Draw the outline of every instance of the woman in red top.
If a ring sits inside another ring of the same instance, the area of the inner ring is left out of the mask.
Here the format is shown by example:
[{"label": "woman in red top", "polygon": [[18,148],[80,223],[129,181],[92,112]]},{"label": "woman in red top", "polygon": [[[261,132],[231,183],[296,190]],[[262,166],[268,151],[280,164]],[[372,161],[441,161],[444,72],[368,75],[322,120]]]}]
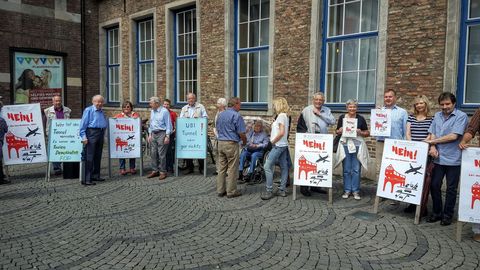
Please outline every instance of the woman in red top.
[{"label": "woman in red top", "polygon": [[[133,104],[129,101],[124,101],[122,105],[122,112],[116,115],[115,114],[115,118],[138,118],[139,114],[135,112],[133,112]],[[120,166],[120,174],[122,175],[126,175],[127,173],[136,174],[135,163],[135,158],[131,158],[130,160],[129,158],[129,164],[130,170],[128,171],[126,170],[125,159],[121,159],[119,160]]]}]

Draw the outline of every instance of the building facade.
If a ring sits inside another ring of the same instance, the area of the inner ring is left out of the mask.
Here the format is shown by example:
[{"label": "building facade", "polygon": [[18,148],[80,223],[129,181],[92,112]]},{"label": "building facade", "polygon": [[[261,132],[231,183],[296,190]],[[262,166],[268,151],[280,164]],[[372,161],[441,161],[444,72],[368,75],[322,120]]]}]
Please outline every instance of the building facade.
[{"label": "building facade", "polygon": [[[148,99],[152,96],[168,97],[177,110],[186,103],[186,93],[193,91],[206,107],[210,116],[215,114],[215,102],[220,97],[239,96],[242,100],[242,115],[263,118],[269,121],[273,115],[271,104],[275,97],[286,97],[292,107],[293,127],[303,107],[310,104],[313,93],[320,90],[325,93],[328,105],[337,114],[343,113],[346,100],[353,98],[359,100],[361,112],[367,117],[370,109],[383,104],[383,92],[388,89],[396,90],[399,97],[398,104],[410,111],[413,98],[419,94],[426,94],[435,106],[438,95],[444,91],[454,92],[458,97],[457,107],[469,113],[480,105],[480,33],[480,0],[231,0],[227,1],[211,0],[123,0],[82,1],[52,0],[35,1],[9,0],[0,3],[0,14],[9,19],[1,27],[0,58],[4,64],[9,62],[8,50],[12,47],[29,47],[67,53],[67,103],[80,110],[88,98],[97,93],[105,95],[107,103],[106,108],[113,114],[124,100],[131,100],[144,117],[148,115]],[[8,65],[0,65],[0,92],[6,100],[12,92]],[[85,41],[84,87],[79,86],[81,49],[81,35]],[[80,34],[81,14],[85,15],[85,34]],[[41,5],[45,13],[34,12],[33,5]],[[32,11],[19,10],[16,5],[32,7]],[[371,140],[368,144],[374,156],[374,145]],[[82,14],[81,3],[85,5]]]}]

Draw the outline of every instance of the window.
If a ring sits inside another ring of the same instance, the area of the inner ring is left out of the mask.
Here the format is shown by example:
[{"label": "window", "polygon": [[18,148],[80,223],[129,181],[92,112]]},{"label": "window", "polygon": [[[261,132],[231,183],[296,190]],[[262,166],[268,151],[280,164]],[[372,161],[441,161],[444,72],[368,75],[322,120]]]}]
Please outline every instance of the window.
[{"label": "window", "polygon": [[175,15],[175,62],[175,93],[176,103],[183,103],[187,102],[187,94],[191,92],[197,94],[197,39],[196,16],[196,8],[190,8],[186,10],[178,11]]},{"label": "window", "polygon": [[107,103],[113,103],[120,102],[120,89],[119,87],[120,83],[119,68],[120,70],[119,47],[119,27],[114,27],[116,28],[106,29],[107,35],[106,67],[106,71],[107,77],[106,83]]},{"label": "window", "polygon": [[480,105],[480,90],[478,86],[480,83],[480,0],[462,0],[462,24],[460,36],[460,50],[458,84],[458,100],[461,105],[471,106],[474,107]]},{"label": "window", "polygon": [[153,19],[146,19],[148,20],[138,21],[137,24],[137,86],[138,103],[147,103],[150,97],[155,96],[155,73],[154,69],[155,61],[155,57],[154,30]]},{"label": "window", "polygon": [[240,97],[242,103],[267,103],[268,83],[269,47],[270,0],[236,0],[235,5],[236,29],[235,33],[236,37],[235,42],[235,95]]},{"label": "window", "polygon": [[327,0],[324,6],[324,22],[323,30],[321,80],[320,84],[325,93],[327,103],[343,103],[350,99],[357,99],[360,104],[375,104],[378,36],[378,17],[379,9],[378,0]]}]

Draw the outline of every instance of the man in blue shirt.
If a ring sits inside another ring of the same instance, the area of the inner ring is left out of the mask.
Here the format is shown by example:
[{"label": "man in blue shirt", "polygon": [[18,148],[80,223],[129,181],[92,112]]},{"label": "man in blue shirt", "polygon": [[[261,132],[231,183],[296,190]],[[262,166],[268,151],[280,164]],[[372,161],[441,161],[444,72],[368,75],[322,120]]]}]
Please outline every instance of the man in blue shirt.
[{"label": "man in blue shirt", "polygon": [[146,178],[153,178],[158,176],[159,180],[163,180],[167,177],[166,158],[167,149],[170,142],[170,135],[172,131],[172,125],[169,111],[161,105],[159,97],[150,97],[150,104],[151,110],[148,141],[151,145],[152,172]]},{"label": "man in blue shirt", "polygon": [[228,103],[228,109],[219,114],[216,123],[216,127],[218,134],[218,158],[217,169],[218,173],[217,178],[217,195],[220,197],[227,195],[227,198],[232,198],[241,196],[241,193],[236,189],[237,185],[237,177],[239,162],[239,142],[241,141],[245,146],[246,142],[245,130],[246,132],[245,124],[242,116],[238,112],[241,106],[241,100],[237,97],[232,97]]},{"label": "man in blue shirt", "polygon": [[[436,113],[433,121],[429,129],[429,135],[425,141],[430,144],[429,154],[434,158],[434,168],[433,170],[430,191],[433,203],[433,213],[426,221],[432,223],[441,220],[441,225],[445,226],[451,224],[454,212],[454,208],[456,201],[458,182],[459,184],[461,161],[461,150],[458,146],[462,139],[463,134],[468,124],[468,116],[462,111],[455,109],[456,99],[452,93],[444,92],[438,97],[438,102],[442,111]],[[446,193],[445,204],[442,210],[442,203],[441,188],[444,176],[446,179],[447,186]]]},{"label": "man in blue shirt", "polygon": [[102,95],[95,95],[92,99],[92,105],[86,108],[83,113],[80,125],[80,136],[84,145],[81,159],[85,161],[85,170],[84,179],[82,179],[82,185],[95,185],[94,181],[102,181],[106,180],[100,177],[100,169],[104,138],[104,133],[107,126],[107,121],[103,110],[102,110],[104,99]]},{"label": "man in blue shirt", "polygon": [[[267,146],[269,142],[269,138],[263,129],[263,120],[257,120],[254,125],[254,128],[247,135],[247,143],[244,148],[240,155],[239,168],[239,181],[250,181],[253,173],[255,169],[256,163],[258,159],[263,157],[264,150]],[[243,172],[245,161],[250,157],[250,164],[247,176],[243,179]]]},{"label": "man in blue shirt", "polygon": [[[391,109],[391,133],[389,137],[377,136],[376,139],[376,159],[379,165],[380,165],[383,156],[384,140],[388,138],[391,139],[395,139],[404,140],[406,137],[406,127],[408,116],[408,114],[406,110],[396,105],[397,98],[396,91],[392,89],[389,89],[384,92],[384,105],[381,109]],[[381,166],[377,166],[377,170],[378,172]]]}]

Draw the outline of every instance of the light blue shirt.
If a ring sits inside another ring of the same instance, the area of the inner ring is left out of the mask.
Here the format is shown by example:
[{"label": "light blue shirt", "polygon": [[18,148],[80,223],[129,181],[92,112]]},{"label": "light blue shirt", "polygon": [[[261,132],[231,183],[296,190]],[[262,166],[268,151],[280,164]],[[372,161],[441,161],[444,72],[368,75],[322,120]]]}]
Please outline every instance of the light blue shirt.
[{"label": "light blue shirt", "polygon": [[320,110],[320,117],[316,116],[315,121],[315,133],[328,134],[328,126],[334,125],[336,121],[335,122],[335,118],[331,112],[330,108],[326,107],[327,106],[322,106]]},{"label": "light blue shirt", "polygon": [[[406,138],[406,127],[408,118],[408,114],[406,110],[396,105],[394,105],[391,109],[391,132],[389,137],[379,136],[375,137],[377,141],[383,141],[387,138],[394,139],[400,139],[402,140]],[[382,109],[389,109],[384,106]]]},{"label": "light blue shirt", "polygon": [[245,124],[243,118],[237,111],[232,108],[228,108],[228,109],[224,111],[219,114],[216,123],[216,127],[218,135],[218,141],[234,141],[239,142],[240,138],[239,134],[245,133],[246,129]]},{"label": "light blue shirt", "polygon": [[259,145],[259,148],[264,148],[268,145],[269,139],[268,135],[263,131],[257,133],[253,130],[251,130],[247,135],[247,147],[249,147],[251,145]]},{"label": "light blue shirt", "polygon": [[429,133],[433,134],[437,138],[453,133],[459,135],[457,140],[451,142],[439,144],[436,145],[439,154],[438,158],[434,160],[434,163],[441,165],[457,166],[461,164],[461,150],[458,146],[462,138],[468,123],[468,116],[463,112],[459,110],[455,109],[452,113],[446,117],[442,112],[437,112],[429,129]]},{"label": "light blue shirt", "polygon": [[80,133],[79,133],[82,139],[83,140],[87,139],[86,136],[86,132],[87,128],[106,128],[107,126],[107,122],[106,118],[102,109],[98,109],[93,105],[91,105],[84,110],[81,121],[80,126]]},{"label": "light blue shirt", "polygon": [[161,106],[155,110],[151,110],[150,121],[149,129],[149,133],[151,133],[154,131],[165,130],[166,134],[170,136],[172,129],[172,124],[170,114],[168,110],[162,106]]}]

